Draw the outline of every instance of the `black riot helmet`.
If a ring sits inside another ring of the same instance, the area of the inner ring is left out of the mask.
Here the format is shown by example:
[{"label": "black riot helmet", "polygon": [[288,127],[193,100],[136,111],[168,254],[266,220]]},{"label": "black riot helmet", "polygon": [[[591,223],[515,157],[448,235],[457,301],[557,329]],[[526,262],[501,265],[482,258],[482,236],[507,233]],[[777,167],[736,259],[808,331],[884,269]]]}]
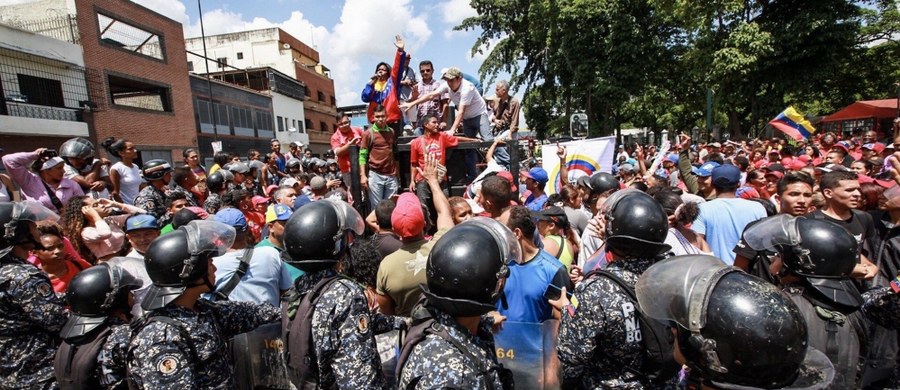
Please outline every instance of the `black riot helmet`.
[{"label": "black riot helmet", "polygon": [[478,316],[495,309],[509,271],[508,265],[510,261],[521,262],[521,250],[513,233],[503,224],[490,218],[476,217],[452,228],[437,241],[429,254],[426,267],[427,288],[423,288],[424,293],[431,305],[452,316]]},{"label": "black riot helmet", "polygon": [[67,286],[66,300],[72,314],[59,335],[64,339],[69,339],[85,335],[98,327],[105,322],[108,316],[118,309],[126,313],[132,309],[128,306],[128,292],[140,288],[142,284],[139,280],[122,268],[118,266],[102,263],[79,272],[74,276]]},{"label": "black riot helmet", "polygon": [[149,246],[145,255],[145,264],[148,275],[153,282],[142,302],[143,309],[147,311],[163,307],[182,294],[187,288],[205,285],[211,290],[215,289],[208,273],[208,260],[212,257],[221,256],[234,242],[236,233],[234,228],[220,222],[209,220],[195,220],[165,235],[156,238]]},{"label": "black riot helmet", "polygon": [[154,159],[149,161],[144,164],[142,172],[144,179],[149,180],[163,180],[166,174],[173,171],[173,169],[171,165],[168,161],[160,159]]},{"label": "black riot helmet", "polygon": [[79,137],[75,137],[64,142],[61,146],[58,155],[64,159],[73,158],[77,158],[86,159],[94,156],[95,150],[93,144],[87,139]]},{"label": "black riot helmet", "polygon": [[59,219],[58,215],[38,202],[32,201],[23,201],[21,202],[0,202],[0,222],[3,228],[3,234],[0,240],[0,258],[4,257],[12,251],[13,247],[20,245],[31,245],[37,248],[42,248],[41,244],[33,234],[31,230],[32,224],[42,221],[50,221],[54,222]]},{"label": "black riot helmet", "polygon": [[620,189],[620,184],[618,180],[614,175],[603,172],[597,172],[590,177],[588,182],[590,187],[590,191],[591,195],[598,195],[610,192],[611,191]]},{"label": "black riot helmet", "polygon": [[606,239],[607,250],[627,258],[647,258],[656,256],[670,250],[670,246],[664,242],[668,232],[668,220],[667,215],[660,203],[646,193],[632,189],[626,189],[615,193],[606,200],[601,208],[601,213],[605,219]]},{"label": "black riot helmet", "polygon": [[709,383],[716,388],[732,389],[767,388],[820,389],[829,385],[834,375],[834,368],[823,353],[808,347],[808,337],[806,324],[796,305],[772,284],[727,265],[715,257],[704,255],[688,255],[672,257],[654,264],[642,274],[635,286],[639,305],[646,316],[673,324],[677,331],[677,346],[691,370],[691,377]]},{"label": "black riot helmet", "polygon": [[306,272],[314,272],[325,269],[334,265],[347,253],[354,237],[363,233],[364,229],[364,223],[360,214],[346,202],[333,199],[323,199],[306,205],[295,211],[284,227],[284,238],[285,249],[281,258],[288,263]]},{"label": "black riot helmet", "polygon": [[206,181],[208,189],[212,193],[218,193],[226,188],[227,188],[227,183],[233,182],[233,175],[229,170],[220,169],[206,177]]},{"label": "black riot helmet", "polygon": [[783,264],[782,274],[794,274],[806,280],[812,298],[822,305],[844,313],[855,311],[863,304],[863,298],[849,276],[859,260],[859,250],[857,242],[851,234],[841,227],[828,221],[783,215],[778,215],[759,222],[749,227],[744,234],[744,239],[748,246],[756,251],[773,250],[781,253]]}]

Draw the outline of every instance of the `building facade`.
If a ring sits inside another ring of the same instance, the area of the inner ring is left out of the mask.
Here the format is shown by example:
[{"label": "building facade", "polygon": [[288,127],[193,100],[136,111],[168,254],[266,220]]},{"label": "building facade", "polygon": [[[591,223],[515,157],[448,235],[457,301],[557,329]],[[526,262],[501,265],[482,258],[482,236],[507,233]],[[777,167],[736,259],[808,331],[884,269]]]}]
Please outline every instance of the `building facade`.
[{"label": "building facade", "polygon": [[[45,35],[80,46],[83,64],[75,64],[73,70],[85,69],[86,98],[76,100],[63,97],[61,106],[71,110],[71,101],[81,102],[76,107],[81,107],[81,118],[88,126],[90,139],[97,144],[108,136],[134,142],[141,153],[141,159],[161,158],[180,162],[183,149],[196,146],[197,142],[182,25],[151,10],[129,1],[107,0],[44,0],[0,7],[3,24]],[[59,96],[53,97],[54,83],[45,81],[39,85],[48,87],[50,97],[40,101],[41,105],[60,108]],[[34,51],[53,52],[46,41],[39,46],[30,46]],[[64,95],[79,88],[64,86]],[[34,94],[26,101],[34,102]]]},{"label": "building facade", "polygon": [[189,38],[184,42],[188,52],[188,64],[192,71],[198,73],[226,73],[233,68],[245,69],[249,68],[270,67],[303,83],[305,98],[303,102],[303,121],[294,128],[302,134],[308,134],[310,148],[316,153],[322,153],[329,148],[330,137],[335,127],[336,103],[333,83],[328,68],[319,62],[319,55],[317,51],[279,28],[269,28],[257,30],[207,36],[205,41],[206,53],[204,57],[204,40],[200,38]]}]

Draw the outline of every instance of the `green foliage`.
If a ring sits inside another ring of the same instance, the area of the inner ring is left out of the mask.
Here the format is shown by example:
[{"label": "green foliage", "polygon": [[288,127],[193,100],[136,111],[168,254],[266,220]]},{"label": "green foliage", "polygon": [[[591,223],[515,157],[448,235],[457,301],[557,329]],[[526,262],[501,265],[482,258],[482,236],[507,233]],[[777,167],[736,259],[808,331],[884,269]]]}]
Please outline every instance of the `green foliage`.
[{"label": "green foliage", "polygon": [[523,105],[531,126],[540,133],[567,133],[568,115],[579,110],[588,113],[592,135],[609,134],[626,122],[639,127],[685,129],[705,126],[707,88],[715,91],[714,120],[736,136],[757,131],[789,104],[810,115],[824,115],[856,100],[894,96],[900,75],[900,41],[900,15],[896,0],[701,0],[471,0],[479,15],[466,20],[456,29],[481,29],[472,51],[485,50],[488,43],[494,46],[479,72],[489,80],[501,72],[510,72],[512,86],[527,88]]}]

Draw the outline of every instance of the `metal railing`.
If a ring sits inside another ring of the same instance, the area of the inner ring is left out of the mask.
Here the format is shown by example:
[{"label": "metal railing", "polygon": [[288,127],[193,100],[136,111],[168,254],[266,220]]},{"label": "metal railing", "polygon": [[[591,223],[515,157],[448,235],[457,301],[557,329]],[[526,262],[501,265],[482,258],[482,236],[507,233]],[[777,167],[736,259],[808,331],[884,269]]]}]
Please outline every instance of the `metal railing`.
[{"label": "metal railing", "polygon": [[6,101],[6,106],[7,112],[9,116],[14,116],[41,119],[45,119],[65,121],[82,121],[82,110],[78,109],[44,106],[10,101]]},{"label": "metal railing", "polygon": [[42,35],[75,44],[80,44],[80,40],[78,30],[76,15],[67,15],[38,19],[24,20],[20,19],[15,15],[0,15],[0,23],[12,27]]}]

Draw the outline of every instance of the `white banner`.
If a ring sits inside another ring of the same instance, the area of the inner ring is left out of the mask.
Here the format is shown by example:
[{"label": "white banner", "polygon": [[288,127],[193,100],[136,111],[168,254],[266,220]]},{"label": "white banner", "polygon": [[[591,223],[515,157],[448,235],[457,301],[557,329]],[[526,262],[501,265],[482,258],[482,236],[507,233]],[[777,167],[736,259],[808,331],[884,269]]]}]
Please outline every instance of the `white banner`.
[{"label": "white banner", "polygon": [[[573,183],[581,176],[589,176],[596,172],[602,172],[611,173],[611,167],[614,161],[615,147],[615,136],[578,140],[559,144],[566,147],[567,154],[565,163],[568,173],[567,182]],[[560,163],[556,153],[558,145],[542,145],[542,164],[550,178],[546,190],[547,194],[557,193],[563,184],[559,177],[560,169]]]}]

